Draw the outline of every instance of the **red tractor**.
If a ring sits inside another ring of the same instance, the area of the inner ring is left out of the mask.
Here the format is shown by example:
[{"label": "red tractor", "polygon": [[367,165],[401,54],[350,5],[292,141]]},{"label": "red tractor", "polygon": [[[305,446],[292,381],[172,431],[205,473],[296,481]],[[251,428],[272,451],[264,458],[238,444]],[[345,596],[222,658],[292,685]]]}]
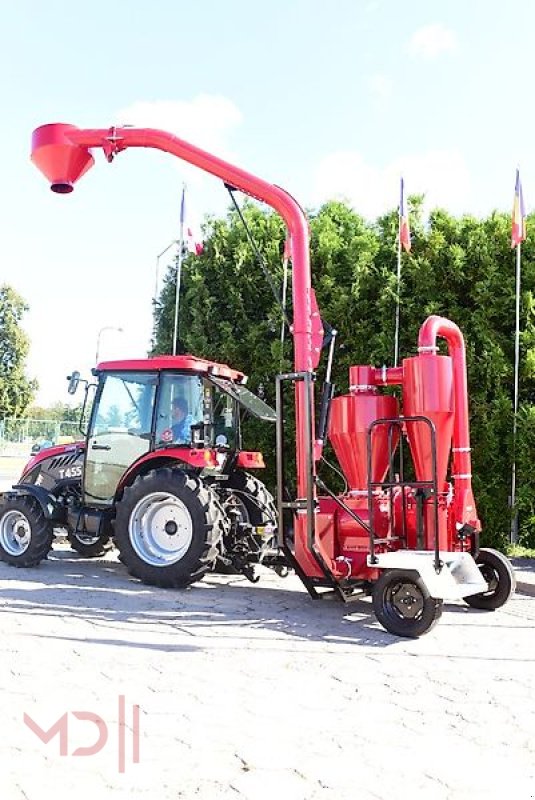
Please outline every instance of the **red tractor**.
[{"label": "red tractor", "polygon": [[[34,131],[32,158],[57,193],[67,193],[94,162],[90,150],[101,147],[109,161],[128,147],[151,147],[167,151],[220,178],[227,185],[268,203],[284,218],[291,241],[293,310],[294,371],[276,377],[276,414],[243,387],[243,375],[227,367],[186,356],[100,364],[97,370],[99,381],[86,445],[69,446],[38,454],[27,467],[22,480],[7,497],[0,519],[0,557],[18,565],[36,563],[49,551],[54,523],[66,525],[75,548],[99,550],[111,534],[130,573],[156,585],[183,586],[193,582],[219,563],[253,576],[254,564],[261,562],[280,571],[293,567],[313,599],[333,595],[345,602],[371,593],[377,618],[391,634],[416,637],[430,630],[440,617],[444,599],[463,600],[475,608],[493,610],[503,605],[515,590],[514,572],[500,552],[479,547],[480,525],[472,492],[465,352],[462,334],[455,324],[436,315],[427,319],[420,330],[417,354],[393,368],[351,367],[349,394],[336,396],[330,379],[335,337],[331,333],[324,388],[316,421],[316,372],[324,343],[323,327],[311,283],[307,218],[290,194],[170,134],[151,129],[118,128],[81,130],[69,124],[46,125]],[[266,488],[245,470],[261,464],[261,454],[241,452],[237,410],[240,405],[277,425],[277,507]],[[327,436],[333,447],[348,485],[342,493],[333,492],[316,474]],[[284,391],[293,388],[296,417],[296,475],[288,476],[285,461]],[[187,441],[177,445],[170,416],[173,399],[180,397],[191,419]],[[448,354],[438,354],[438,338],[446,339]],[[380,388],[398,386],[400,399]]]},{"label": "red tractor", "polygon": [[[0,521],[0,557],[15,566],[36,566],[51,548],[55,529],[65,529],[72,548],[88,558],[104,554],[112,536],[130,573],[150,584],[168,587],[183,587],[200,578],[217,563],[220,570],[241,571],[253,581],[255,564],[262,563],[281,572],[288,568],[275,540],[277,514],[274,499],[263,483],[248,471],[265,467],[262,454],[241,449],[241,419],[246,412],[269,422],[275,422],[275,411],[245,387],[246,376],[224,365],[188,356],[162,356],[149,359],[100,363],[94,371],[99,383],[86,384],[86,405],[89,390],[96,389],[85,442],[44,449],[31,458],[13,491],[6,494]],[[69,391],[74,394],[81,380],[77,371],[69,379]]]}]

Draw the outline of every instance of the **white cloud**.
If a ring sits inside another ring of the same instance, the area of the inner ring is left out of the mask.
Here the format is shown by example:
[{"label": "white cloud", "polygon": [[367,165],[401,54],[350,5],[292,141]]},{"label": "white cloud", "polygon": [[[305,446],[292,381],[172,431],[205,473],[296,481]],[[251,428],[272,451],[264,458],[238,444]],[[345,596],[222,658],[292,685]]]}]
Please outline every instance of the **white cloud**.
[{"label": "white cloud", "polygon": [[406,48],[410,55],[416,58],[433,59],[443,53],[454,51],[458,47],[457,38],[455,32],[439,23],[434,23],[422,27],[415,31],[407,44]]},{"label": "white cloud", "polygon": [[242,120],[242,114],[235,104],[226,97],[219,95],[200,94],[190,101],[138,101],[117,112],[117,124],[121,125],[130,124],[147,127],[155,127],[174,134],[185,140],[221,157],[228,157],[228,139],[231,132]]},{"label": "white cloud", "polygon": [[453,213],[461,213],[470,209],[471,180],[469,171],[461,154],[455,150],[431,150],[423,153],[403,156],[382,167],[367,163],[361,153],[355,151],[335,152],[327,155],[320,163],[315,176],[314,201],[318,205],[330,199],[342,199],[348,201],[354,209],[368,219],[373,219],[385,212],[396,207],[399,201],[399,177],[404,176],[407,194],[425,194],[425,206],[428,210],[437,206],[445,207]]},{"label": "white cloud", "polygon": [[[239,161],[230,144],[234,130],[242,123],[242,114],[238,107],[229,99],[221,95],[199,94],[190,101],[178,100],[138,101],[118,111],[116,115],[116,124],[156,128],[176,135],[180,138],[232,164]],[[190,194],[189,205],[192,212],[198,207],[210,207],[212,211],[223,210],[228,199],[223,194],[219,202],[211,202],[213,191],[210,180],[205,172],[181,160],[173,160],[173,164],[193,192],[194,200]]]}]

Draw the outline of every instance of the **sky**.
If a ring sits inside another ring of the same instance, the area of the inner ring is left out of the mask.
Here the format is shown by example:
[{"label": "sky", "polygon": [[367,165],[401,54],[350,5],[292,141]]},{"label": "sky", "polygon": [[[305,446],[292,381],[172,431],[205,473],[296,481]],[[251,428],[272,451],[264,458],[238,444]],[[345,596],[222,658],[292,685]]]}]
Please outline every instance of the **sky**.
[{"label": "sky", "polygon": [[332,0],[328,3],[315,0],[225,0],[92,1],[89,5],[63,0],[0,0],[0,103],[4,110],[0,138],[0,281],[13,287],[30,306],[22,323],[31,340],[27,374],[39,381],[38,403],[68,402],[65,377],[75,368],[88,377],[98,352],[99,359],[144,356],[150,345],[157,260],[161,276],[175,251],[173,247],[158,261],[157,256],[178,237],[181,184],[187,183],[188,206],[199,216],[225,213],[229,198],[220,182],[160,152],[133,149],[119,155],[111,165],[96,151],[96,164],[68,196],[56,196],[29,160],[32,129],[53,121],[98,128],[127,124],[162,128],[290,191],[303,206],[314,209],[330,198],[343,198],[368,219],[397,206],[401,174],[408,194],[425,193],[427,207],[441,206],[455,214],[484,215],[494,209],[511,211],[516,167],[520,167],[527,209],[535,179],[534,136],[535,110],[528,91],[535,68],[535,4],[527,0],[424,0]]}]

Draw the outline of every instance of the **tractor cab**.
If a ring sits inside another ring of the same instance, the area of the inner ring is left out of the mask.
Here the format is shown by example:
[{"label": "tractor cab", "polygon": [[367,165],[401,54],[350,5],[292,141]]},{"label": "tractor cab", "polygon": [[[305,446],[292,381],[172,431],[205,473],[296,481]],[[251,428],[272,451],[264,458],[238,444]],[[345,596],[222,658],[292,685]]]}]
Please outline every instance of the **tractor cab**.
[{"label": "tractor cab", "polygon": [[98,384],[89,423],[83,482],[84,504],[97,506],[112,505],[119,491],[144,464],[158,458],[172,459],[187,465],[190,469],[223,471],[229,461],[247,466],[264,466],[261,453],[242,452],[241,419],[243,410],[268,421],[275,421],[275,411],[245,387],[245,375],[226,366],[189,356],[159,357],[140,361],[104,362],[97,367]]}]

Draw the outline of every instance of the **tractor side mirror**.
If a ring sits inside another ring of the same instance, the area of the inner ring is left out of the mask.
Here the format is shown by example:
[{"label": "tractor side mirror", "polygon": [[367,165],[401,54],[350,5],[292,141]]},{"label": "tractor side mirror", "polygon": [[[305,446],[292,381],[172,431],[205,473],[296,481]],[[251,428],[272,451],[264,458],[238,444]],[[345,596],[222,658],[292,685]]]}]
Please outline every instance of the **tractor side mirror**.
[{"label": "tractor side mirror", "polygon": [[67,390],[69,394],[74,395],[77,391],[80,380],[80,375],[79,371],[74,371],[71,375],[67,376],[68,381],[69,381]]}]

